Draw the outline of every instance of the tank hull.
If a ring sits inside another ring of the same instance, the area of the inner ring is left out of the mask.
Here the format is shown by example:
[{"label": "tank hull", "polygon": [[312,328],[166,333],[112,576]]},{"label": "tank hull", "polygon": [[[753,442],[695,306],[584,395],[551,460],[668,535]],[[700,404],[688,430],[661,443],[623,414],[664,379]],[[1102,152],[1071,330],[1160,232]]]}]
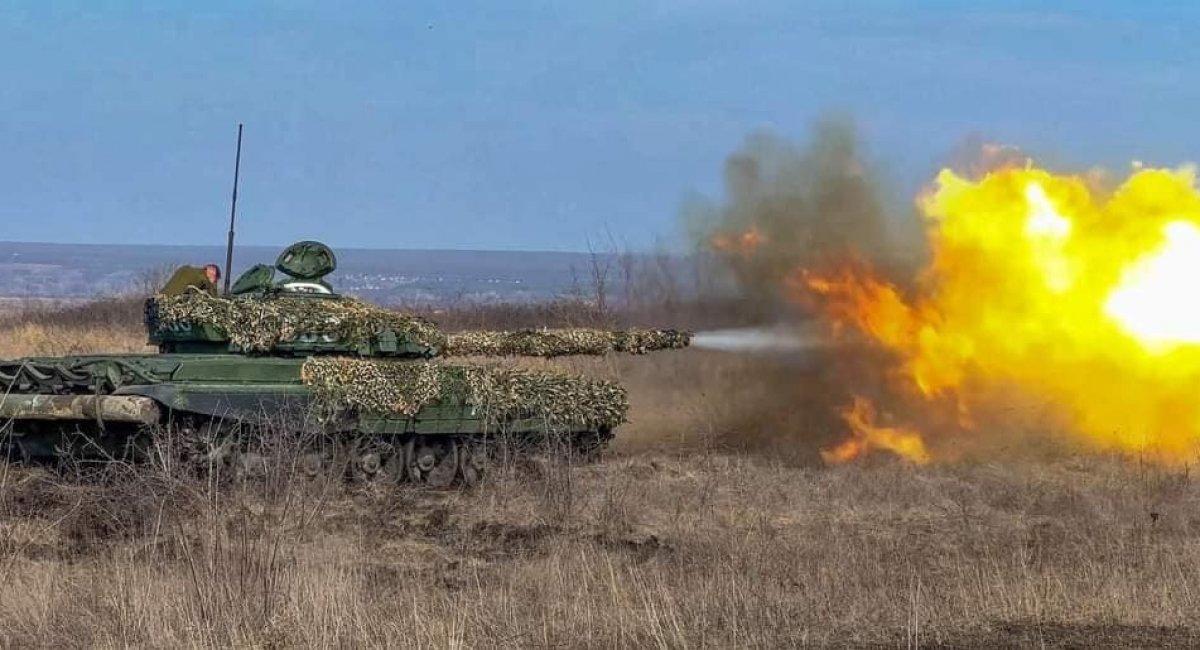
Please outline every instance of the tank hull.
[{"label": "tank hull", "polygon": [[[393,479],[448,483],[480,476],[482,449],[503,440],[527,444],[550,441],[567,442],[572,449],[593,453],[612,436],[611,427],[556,427],[539,417],[509,417],[498,423],[475,405],[451,394],[430,400],[412,413],[380,412],[329,402],[304,381],[305,358],[255,357],[233,354],[149,354],[32,358],[0,363],[0,450],[8,457],[40,462],[70,459],[145,458],[167,435],[172,440],[187,439],[193,457],[204,463],[234,464],[257,440],[281,431],[291,437],[352,450],[349,460],[359,474],[385,473]],[[454,464],[454,472],[443,468],[446,463]]]}]

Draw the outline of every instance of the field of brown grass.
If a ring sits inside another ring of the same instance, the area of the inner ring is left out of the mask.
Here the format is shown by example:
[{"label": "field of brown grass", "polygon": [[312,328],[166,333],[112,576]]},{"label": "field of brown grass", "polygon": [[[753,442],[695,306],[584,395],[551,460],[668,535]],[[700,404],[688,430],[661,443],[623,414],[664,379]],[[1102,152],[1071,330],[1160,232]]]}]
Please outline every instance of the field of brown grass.
[{"label": "field of brown grass", "polygon": [[[1121,458],[1064,454],[1042,459],[1012,455],[922,467],[879,459],[840,468],[821,467],[816,451],[840,432],[826,405],[835,397],[819,373],[777,360],[691,350],[637,357],[538,362],[620,379],[631,389],[631,415],[604,461],[582,466],[535,460],[495,468],[480,489],[440,492],[346,484],[332,477],[298,478],[283,449],[271,475],[252,482],[209,483],[164,464],[106,467],[98,477],[11,466],[0,472],[0,647],[411,647],[549,648],[668,647],[1013,647],[1198,647],[1200,637],[1200,487],[1187,469],[1166,469]],[[0,356],[140,349],[145,338],[128,303],[69,313],[34,310],[0,317]],[[450,315],[474,326],[494,325],[494,316]]]},{"label": "field of brown grass", "polygon": [[0,358],[11,358],[21,356],[85,354],[95,352],[135,352],[154,351],[147,347],[147,338],[141,320],[141,299],[129,297],[108,299],[83,303],[45,300],[0,300]]}]

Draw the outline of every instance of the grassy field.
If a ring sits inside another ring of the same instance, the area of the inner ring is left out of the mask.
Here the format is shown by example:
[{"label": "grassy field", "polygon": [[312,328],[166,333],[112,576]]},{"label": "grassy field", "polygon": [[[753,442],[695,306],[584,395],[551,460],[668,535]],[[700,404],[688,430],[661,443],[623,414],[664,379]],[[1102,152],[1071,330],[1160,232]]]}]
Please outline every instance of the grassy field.
[{"label": "grassy field", "polygon": [[[602,463],[580,466],[536,460],[492,468],[487,484],[475,490],[438,492],[346,484],[331,477],[298,478],[284,449],[265,480],[216,484],[193,478],[168,465],[110,466],[97,478],[11,466],[0,472],[0,643],[5,647],[376,647],[587,648],[630,647],[1062,647],[1197,647],[1200,640],[1200,488],[1187,469],[1166,469],[1129,459],[1060,453],[1040,459],[1008,454],[922,468],[881,459],[831,469],[820,466],[817,450],[840,433],[827,404],[838,397],[819,372],[767,359],[689,350],[638,357],[539,362],[621,380],[631,389],[631,419]],[[136,311],[129,304],[0,315],[0,356],[143,349]],[[469,323],[488,326],[494,319],[476,314]]]}]

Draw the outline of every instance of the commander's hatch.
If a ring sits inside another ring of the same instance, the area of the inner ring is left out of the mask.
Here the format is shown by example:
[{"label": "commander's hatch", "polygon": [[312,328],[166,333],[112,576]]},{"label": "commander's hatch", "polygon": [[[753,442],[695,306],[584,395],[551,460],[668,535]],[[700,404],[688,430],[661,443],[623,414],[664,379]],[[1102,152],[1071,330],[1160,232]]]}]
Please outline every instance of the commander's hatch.
[{"label": "commander's hatch", "polygon": [[291,245],[281,253],[276,262],[276,268],[286,275],[296,280],[313,282],[318,281],[336,270],[337,265],[336,256],[329,247],[319,242],[311,241],[302,241]]},{"label": "commander's hatch", "polygon": [[[231,289],[232,295],[243,295],[260,291],[277,291],[283,293],[315,295],[333,295],[332,287],[323,279],[337,268],[336,256],[328,246],[316,241],[302,241],[291,245],[282,252],[273,267],[263,264],[255,265],[240,276]],[[276,269],[289,278],[276,284],[274,278]]]},{"label": "commander's hatch", "polygon": [[319,242],[311,241],[301,241],[290,246],[282,252],[276,262],[276,268],[292,280],[283,282],[278,286],[282,291],[290,293],[321,294],[332,294],[332,288],[322,279],[336,269],[337,263],[335,254],[329,247]]}]

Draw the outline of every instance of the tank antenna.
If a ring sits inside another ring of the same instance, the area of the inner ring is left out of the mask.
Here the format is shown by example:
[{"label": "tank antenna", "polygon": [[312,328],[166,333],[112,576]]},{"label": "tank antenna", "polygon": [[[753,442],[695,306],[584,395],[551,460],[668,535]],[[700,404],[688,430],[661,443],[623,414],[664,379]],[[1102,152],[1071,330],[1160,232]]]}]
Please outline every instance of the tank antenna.
[{"label": "tank antenna", "polygon": [[240,156],[242,140],[243,123],[238,123],[238,130],[231,206],[230,225],[228,233],[227,250],[225,269],[224,288],[223,293],[227,295],[230,291],[235,231],[235,224],[238,189],[238,182],[240,170]]}]

